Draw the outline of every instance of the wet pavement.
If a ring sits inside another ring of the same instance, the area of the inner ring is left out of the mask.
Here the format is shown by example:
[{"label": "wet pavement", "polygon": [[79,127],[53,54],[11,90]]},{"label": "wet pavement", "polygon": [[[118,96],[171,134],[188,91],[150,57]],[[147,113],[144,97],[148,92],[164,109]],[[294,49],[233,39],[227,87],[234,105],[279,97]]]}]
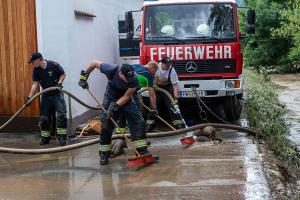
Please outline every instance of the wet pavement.
[{"label": "wet pavement", "polygon": [[[28,199],[32,200],[37,199],[128,199],[202,199],[210,200],[217,199],[242,199],[270,199],[269,189],[261,165],[261,157],[256,145],[245,134],[227,130],[224,130],[216,135],[224,141],[214,145],[207,141],[198,142],[187,148],[183,148],[179,142],[179,137],[174,137],[154,139],[150,148],[153,154],[160,156],[160,162],[141,168],[130,168],[126,166],[130,152],[126,151],[125,155],[111,159],[111,164],[106,166],[100,166],[97,151],[98,145],[91,146],[62,153],[37,155],[0,154],[0,199]],[[41,148],[35,143],[21,137],[19,140],[6,141],[2,146]],[[57,145],[56,141],[51,141],[53,146]],[[25,144],[20,144],[22,140]]]},{"label": "wet pavement", "polygon": [[300,152],[300,97],[300,74],[288,74],[284,75],[272,75],[271,78],[274,83],[279,86],[278,93],[279,98],[280,102],[287,106],[288,111],[285,116],[287,120],[287,121],[290,125],[290,132],[289,139],[295,143],[298,147]]}]

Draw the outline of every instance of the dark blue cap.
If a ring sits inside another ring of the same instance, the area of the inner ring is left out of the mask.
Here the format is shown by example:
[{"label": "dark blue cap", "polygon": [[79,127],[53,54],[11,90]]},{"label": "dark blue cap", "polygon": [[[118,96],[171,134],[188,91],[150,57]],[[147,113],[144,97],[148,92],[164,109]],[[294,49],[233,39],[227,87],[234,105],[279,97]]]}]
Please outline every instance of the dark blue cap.
[{"label": "dark blue cap", "polygon": [[125,76],[126,80],[130,83],[134,82],[134,77],[135,73],[133,67],[131,65],[127,64],[123,64],[121,67],[121,71],[124,76]]},{"label": "dark blue cap", "polygon": [[39,59],[43,58],[42,54],[38,52],[36,52],[32,54],[28,62],[28,64],[32,63],[33,61]]}]

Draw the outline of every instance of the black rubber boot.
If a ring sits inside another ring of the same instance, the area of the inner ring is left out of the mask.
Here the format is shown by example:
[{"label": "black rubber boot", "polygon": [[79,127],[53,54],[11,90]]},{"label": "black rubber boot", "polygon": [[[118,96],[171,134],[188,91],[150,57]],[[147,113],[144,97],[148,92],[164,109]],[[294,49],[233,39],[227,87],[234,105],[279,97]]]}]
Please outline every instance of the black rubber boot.
[{"label": "black rubber boot", "polygon": [[184,129],[185,128],[184,124],[179,124],[181,125],[175,125],[175,129],[177,130]]},{"label": "black rubber boot", "polygon": [[136,149],[140,155],[144,155],[149,153],[149,150],[148,152],[147,147],[141,147],[143,148],[138,148]]},{"label": "black rubber boot", "polygon": [[150,146],[151,145],[151,141],[147,141],[147,146]]},{"label": "black rubber boot", "polygon": [[40,144],[41,145],[45,145],[50,143],[50,137],[41,137]]},{"label": "black rubber boot", "polygon": [[110,152],[100,152],[100,165],[107,165],[109,163],[108,159],[110,156]]},{"label": "black rubber boot", "polygon": [[149,132],[153,130],[155,126],[154,124],[146,124],[146,132]]},{"label": "black rubber boot", "polygon": [[68,136],[64,135],[60,135],[59,137],[58,135],[58,139],[61,146],[65,146],[66,144],[66,137]]}]

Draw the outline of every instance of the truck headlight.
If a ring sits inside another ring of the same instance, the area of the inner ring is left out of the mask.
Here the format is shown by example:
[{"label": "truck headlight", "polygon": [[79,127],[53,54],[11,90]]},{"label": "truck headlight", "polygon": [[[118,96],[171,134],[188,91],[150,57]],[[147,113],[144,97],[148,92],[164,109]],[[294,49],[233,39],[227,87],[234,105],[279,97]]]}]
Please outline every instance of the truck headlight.
[{"label": "truck headlight", "polygon": [[241,84],[240,85],[240,80],[228,80],[230,81],[225,81],[225,88],[227,89],[240,88]]}]

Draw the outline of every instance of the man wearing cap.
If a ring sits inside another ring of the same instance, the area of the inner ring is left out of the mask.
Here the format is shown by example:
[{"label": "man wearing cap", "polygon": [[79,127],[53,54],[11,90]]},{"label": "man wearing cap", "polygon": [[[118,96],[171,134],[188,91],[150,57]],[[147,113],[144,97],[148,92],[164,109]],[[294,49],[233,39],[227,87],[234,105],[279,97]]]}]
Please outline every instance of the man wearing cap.
[{"label": "man wearing cap", "polygon": [[85,71],[81,71],[81,74],[79,84],[83,89],[88,89],[88,85],[87,80],[90,74],[94,69],[98,69],[107,77],[108,81],[103,100],[103,106],[108,111],[108,115],[103,111],[101,111],[100,117],[103,124],[100,136],[100,146],[99,150],[100,158],[100,164],[103,165],[108,164],[108,158],[110,157],[111,147],[111,138],[114,126],[110,119],[111,116],[114,120],[122,119],[126,119],[130,131],[133,144],[136,150],[142,155],[146,154],[148,153],[146,139],[145,123],[141,111],[137,102],[136,89],[138,86],[138,78],[132,66],[125,64],[121,66],[104,63],[98,60],[94,60],[89,65]]},{"label": "man wearing cap", "polygon": [[169,114],[172,120],[172,123],[175,128],[178,129],[184,128],[184,125],[182,117],[179,113],[174,112],[174,109],[171,109],[175,106],[178,106],[178,96],[179,98],[178,82],[179,82],[177,74],[175,70],[172,66],[171,63],[171,59],[168,57],[164,57],[159,61],[160,63],[159,69],[157,70],[155,78],[155,84],[159,87],[167,91],[172,95],[174,99],[174,103],[171,102],[168,97],[161,93],[157,93],[157,105],[159,105],[162,101],[164,104],[168,109]]},{"label": "man wearing cap", "polygon": [[[148,122],[152,123],[154,122],[147,120],[151,118],[148,116],[154,116],[152,115],[158,114],[156,107],[156,95],[153,86],[155,74],[158,68],[157,62],[153,61],[149,61],[145,66],[138,64],[136,64],[132,65],[133,68],[136,74],[138,79],[138,83],[137,90],[141,89],[142,88],[148,88],[149,90],[149,96],[150,104],[152,109],[151,110],[148,114],[146,124],[148,128]],[[114,140],[112,143],[112,152],[111,150],[112,156],[115,156],[122,153],[123,148],[120,147],[126,146],[124,145],[125,141],[120,139],[121,140]],[[117,122],[120,128],[116,128],[115,131],[116,135],[126,131],[126,119],[120,117]],[[138,100],[138,98],[134,99],[136,100],[138,106],[141,110],[140,104]]]},{"label": "man wearing cap", "polygon": [[[66,108],[66,104],[64,99],[64,95],[59,91],[53,91],[42,95],[41,101],[41,105],[40,118],[39,124],[41,131],[41,140],[40,144],[43,145],[50,143],[50,134],[49,130],[50,126],[48,117],[50,109],[54,108],[57,114],[57,121],[56,123],[57,127],[57,131],[58,139],[61,146],[66,145],[67,127]],[[35,51],[31,56],[28,63],[34,65],[34,69],[32,75],[33,82],[31,90],[26,101],[26,105],[29,106],[28,100],[33,96],[40,85],[43,90],[50,87],[56,87],[63,88],[62,84],[66,76],[66,75],[62,67],[56,62],[50,61],[44,59],[41,53]]]}]

